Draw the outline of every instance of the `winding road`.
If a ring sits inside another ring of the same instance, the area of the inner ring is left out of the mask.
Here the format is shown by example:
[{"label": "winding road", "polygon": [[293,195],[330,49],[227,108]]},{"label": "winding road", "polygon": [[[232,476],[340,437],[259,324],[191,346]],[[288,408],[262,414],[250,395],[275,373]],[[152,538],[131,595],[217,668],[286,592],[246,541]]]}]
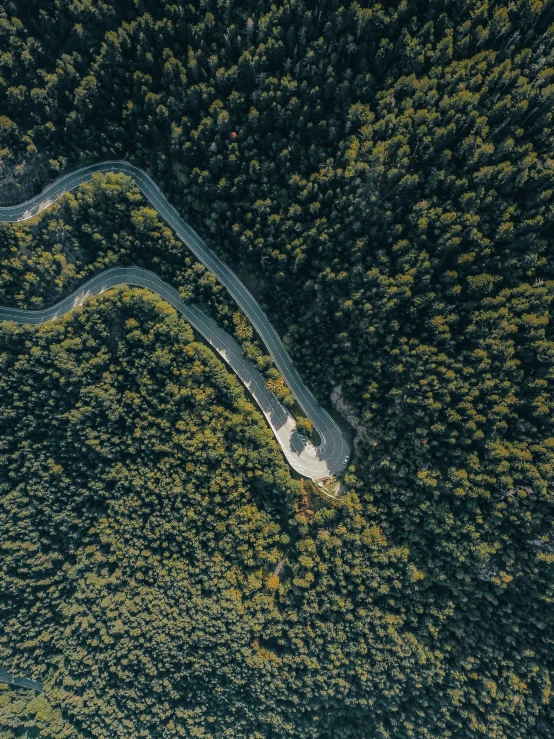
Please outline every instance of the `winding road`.
[{"label": "winding road", "polygon": [[52,307],[37,312],[0,306],[0,320],[29,324],[39,324],[58,318],[81,305],[85,299],[122,284],[147,288],[171,304],[199,334],[203,336],[231,367],[251,393],[265,416],[291,467],[301,475],[315,480],[342,473],[347,465],[350,449],[338,426],[304,384],[273,326],[252,295],[234,273],[215,254],[192,228],[186,224],[149,176],[141,169],[124,161],[107,161],[79,169],[60,178],[35,197],[19,205],[0,208],[0,222],[15,222],[30,219],[51,205],[65,193],[92,179],[95,173],[120,172],[132,177],[147,200],[178,237],[227,289],[237,304],[245,313],[260,336],[306,416],[311,420],[322,441],[317,448],[300,434],[290,413],[266,386],[263,378],[253,364],[244,357],[237,342],[195,306],[183,303],[177,290],[149,271],[138,267],[117,267],[98,274],[74,292]]}]

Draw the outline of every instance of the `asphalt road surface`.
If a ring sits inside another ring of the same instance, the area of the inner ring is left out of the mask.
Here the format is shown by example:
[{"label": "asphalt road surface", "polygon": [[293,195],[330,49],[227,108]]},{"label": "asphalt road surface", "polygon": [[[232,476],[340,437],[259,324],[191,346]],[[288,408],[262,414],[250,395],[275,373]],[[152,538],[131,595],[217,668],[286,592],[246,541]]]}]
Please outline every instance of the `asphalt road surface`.
[{"label": "asphalt road surface", "polygon": [[317,448],[298,432],[294,419],[272,392],[268,390],[262,377],[252,363],[245,359],[238,344],[211,319],[195,307],[182,302],[177,291],[153,273],[137,267],[116,267],[97,275],[76,291],[52,307],[39,311],[28,311],[4,307],[0,308],[0,320],[31,324],[39,324],[56,318],[81,305],[84,299],[121,284],[145,287],[158,294],[167,301],[214,347],[241,379],[260,407],[279,443],[289,464],[299,473],[314,480],[339,474],[346,468],[350,452],[349,446],[337,425],[304,384],[272,325],[254,298],[235,274],[222,262],[189,225],[185,223],[152,180],[144,171],[124,161],[108,161],[82,168],[60,178],[33,199],[19,205],[0,208],[0,221],[13,222],[30,219],[49,206],[65,193],[89,181],[96,172],[121,172],[133,178],[147,200],[185,244],[227,289],[235,301],[248,317],[264,343],[306,416],[310,419],[320,435],[321,443]]},{"label": "asphalt road surface", "polygon": [[43,686],[41,682],[32,680],[27,678],[23,678],[15,677],[8,673],[0,665],[0,683],[2,683],[35,690],[39,692],[43,692]]}]

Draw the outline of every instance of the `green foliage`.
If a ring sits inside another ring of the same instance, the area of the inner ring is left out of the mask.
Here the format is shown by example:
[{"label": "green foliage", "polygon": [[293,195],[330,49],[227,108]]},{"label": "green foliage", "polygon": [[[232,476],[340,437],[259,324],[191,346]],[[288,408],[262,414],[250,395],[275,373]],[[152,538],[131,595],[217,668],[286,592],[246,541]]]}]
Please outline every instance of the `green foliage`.
[{"label": "green foliage", "polygon": [[4,685],[0,687],[0,739],[83,739],[81,735],[64,721],[59,709],[54,709],[45,697],[24,689],[9,688]]},{"label": "green foliage", "polygon": [[[247,650],[261,618],[270,624],[279,618],[261,584],[284,554],[280,534],[296,491],[270,431],[245,397],[238,382],[205,347],[193,341],[192,332],[167,305],[144,291],[117,290],[58,322],[36,329],[5,324],[0,328],[2,474],[0,523],[3,534],[3,626],[0,649],[2,664],[34,665],[46,671],[48,697],[71,719],[86,723],[100,736],[123,735],[129,719],[107,701],[113,684],[140,703],[141,725],[158,730],[175,717],[178,695],[191,693],[230,670],[237,651]],[[200,689],[191,715],[210,711]],[[156,696],[168,690],[169,703],[164,709]],[[237,675],[231,681],[239,691],[245,677]],[[186,713],[176,723],[190,728]],[[209,657],[218,646],[220,660]]]},{"label": "green foliage", "polygon": [[[2,46],[0,148],[3,203],[27,198],[50,177],[80,163],[124,155],[149,171],[182,213],[244,278],[265,306],[308,384],[324,397],[337,384],[365,430],[345,482],[351,491],[338,508],[318,508],[292,491],[270,437],[247,442],[247,409],[196,344],[204,388],[188,418],[200,431],[198,462],[208,466],[191,490],[191,551],[199,547],[189,591],[171,568],[192,569],[172,527],[169,472],[156,466],[164,454],[176,460],[175,479],[194,474],[153,408],[135,418],[145,445],[127,484],[101,475],[139,443],[122,419],[132,406],[116,384],[89,376],[102,389],[82,399],[95,421],[79,416],[74,442],[103,464],[97,491],[84,474],[65,470],[66,458],[39,429],[74,396],[54,395],[56,371],[70,386],[93,369],[86,345],[46,352],[78,337],[66,333],[83,321],[90,332],[103,303],[53,329],[4,331],[7,439],[20,424],[0,479],[23,512],[13,542],[33,542],[21,598],[8,606],[12,629],[19,609],[29,613],[29,643],[18,659],[50,666],[53,703],[94,736],[375,737],[381,739],[517,739],[552,736],[553,435],[551,306],[554,169],[552,110],[554,88],[553,9],[549,0],[356,3],[286,1],[277,5],[209,0],[200,4],[21,2],[14,0],[0,14]],[[53,217],[2,229],[1,301],[30,307],[52,301],[94,270],[127,260],[154,269],[227,323],[276,386],[280,383],[236,308],[146,207],[128,180],[107,177],[66,198]],[[149,399],[166,413],[169,366],[189,367],[159,329],[140,356]],[[238,600],[223,613],[209,528],[211,515],[238,538],[222,547],[222,572],[235,551]],[[209,486],[232,459],[231,412],[244,436],[228,490],[240,490],[241,513]],[[143,295],[124,319],[137,321],[140,336],[154,308]],[[123,578],[106,584],[131,549],[136,549],[144,582],[122,566]],[[166,577],[174,577],[194,605],[189,612],[165,594]],[[157,555],[145,519],[154,515],[169,550]],[[37,520],[35,497],[19,489],[31,479],[49,504]],[[113,361],[129,362],[132,341],[122,328]],[[75,615],[59,615],[58,588],[67,589]],[[69,561],[53,541],[58,525],[64,529]],[[109,335],[117,320],[102,313],[101,331]],[[18,454],[17,478],[9,472],[10,454]],[[69,710],[71,691],[87,698]],[[47,465],[62,465],[63,486]],[[108,590],[118,603],[102,611]],[[85,660],[100,658],[97,673]]]}]

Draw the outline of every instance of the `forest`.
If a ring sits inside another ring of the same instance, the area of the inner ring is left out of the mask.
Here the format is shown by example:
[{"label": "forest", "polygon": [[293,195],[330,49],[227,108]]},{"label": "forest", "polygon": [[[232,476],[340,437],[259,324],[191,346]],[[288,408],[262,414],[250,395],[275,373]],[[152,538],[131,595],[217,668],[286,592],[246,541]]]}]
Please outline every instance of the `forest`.
[{"label": "forest", "polygon": [[[554,3],[550,0],[392,0],[383,2],[203,0],[196,4],[145,0],[8,0],[0,9],[0,204],[20,203],[64,171],[102,159],[125,158],[148,171],[184,218],[243,279],[264,307],[307,384],[327,408],[337,386],[364,430],[345,478],[346,495],[335,505],[292,476],[271,434],[238,381],[169,307],[146,291],[123,289],[107,293],[61,320],[37,329],[0,324],[0,665],[44,681],[47,699],[10,688],[0,691],[0,735],[23,737],[33,723],[47,739],[204,737],[330,739],[551,739],[554,722],[554,530],[553,274],[554,200]],[[50,304],[98,270],[132,262],[153,269],[224,323],[264,365],[264,351],[231,300],[149,209],[129,179],[106,174],[25,224],[0,224],[0,304],[31,308]]]}]

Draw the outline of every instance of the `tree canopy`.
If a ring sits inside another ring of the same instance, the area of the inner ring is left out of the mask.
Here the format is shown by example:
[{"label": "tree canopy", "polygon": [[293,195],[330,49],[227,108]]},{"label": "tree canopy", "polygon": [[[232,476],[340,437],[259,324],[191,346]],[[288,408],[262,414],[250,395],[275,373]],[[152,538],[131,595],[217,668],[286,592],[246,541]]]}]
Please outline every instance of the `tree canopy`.
[{"label": "tree canopy", "polygon": [[[306,382],[324,404],[337,386],[363,431],[345,480],[346,495],[337,507],[322,503],[307,484],[291,480],[279,451],[239,385],[166,307],[140,291],[120,291],[38,331],[1,326],[1,454],[3,581],[1,659],[9,666],[48,670],[52,703],[76,737],[272,737],[376,739],[547,739],[553,734],[553,346],[552,314],[554,6],[550,0],[338,2],[327,0],[160,2],[11,1],[0,8],[0,95],[0,201],[23,201],[64,170],[102,159],[124,156],[149,172],[186,219],[247,283],[271,318]],[[264,365],[264,350],[224,292],[156,217],[127,179],[107,175],[73,194],[34,222],[0,228],[0,300],[21,307],[43,306],[95,271],[123,261],[149,266],[214,313]]]}]

